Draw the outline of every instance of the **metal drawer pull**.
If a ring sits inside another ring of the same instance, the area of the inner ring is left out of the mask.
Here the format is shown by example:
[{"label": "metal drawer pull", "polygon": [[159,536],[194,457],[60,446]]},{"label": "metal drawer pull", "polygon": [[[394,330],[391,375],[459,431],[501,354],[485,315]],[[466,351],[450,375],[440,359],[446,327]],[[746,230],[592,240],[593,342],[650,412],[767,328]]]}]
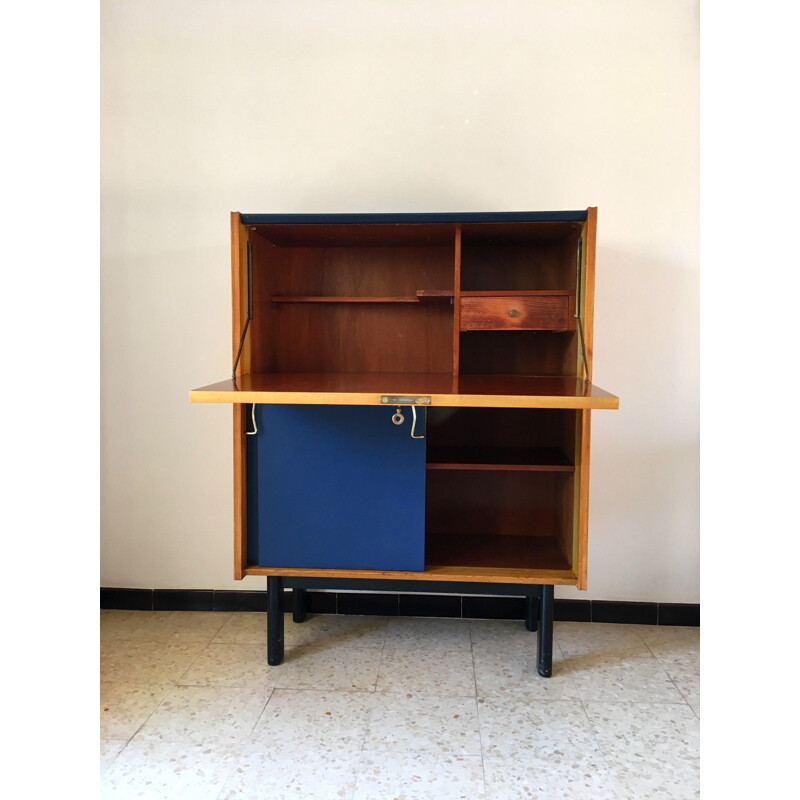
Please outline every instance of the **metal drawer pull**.
[{"label": "metal drawer pull", "polygon": [[509,316],[512,317],[516,317],[519,315],[519,311],[517,309],[513,308],[509,310]]}]

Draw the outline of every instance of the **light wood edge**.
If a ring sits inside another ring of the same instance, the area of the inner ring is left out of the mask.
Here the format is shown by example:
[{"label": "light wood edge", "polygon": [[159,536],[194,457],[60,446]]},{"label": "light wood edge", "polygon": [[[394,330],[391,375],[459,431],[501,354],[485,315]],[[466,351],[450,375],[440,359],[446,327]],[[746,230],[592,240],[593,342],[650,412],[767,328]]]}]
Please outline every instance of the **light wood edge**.
[{"label": "light wood edge", "polygon": [[251,565],[246,567],[244,575],[295,577],[309,577],[335,579],[342,578],[359,578],[428,581],[459,581],[483,583],[508,583],[565,585],[576,585],[577,578],[573,570],[523,570],[512,568],[444,567],[432,567],[422,572],[367,570],[346,570],[260,567]]},{"label": "light wood edge", "polygon": [[454,269],[455,267],[454,284],[453,309],[453,320],[454,324],[453,333],[453,373],[454,379],[458,377],[459,373],[460,349],[460,315],[461,289],[462,229],[459,223],[455,228]]},{"label": "light wood edge", "polygon": [[[340,393],[294,392],[224,391],[194,390],[189,393],[189,401],[202,403],[267,404],[333,405],[385,405],[380,402],[381,393]],[[619,400],[616,396],[600,397],[523,396],[517,395],[500,396],[490,395],[434,395],[428,405],[442,407],[482,407],[570,409],[619,409]]]},{"label": "light wood edge", "polygon": [[577,496],[577,529],[576,533],[577,561],[573,560],[573,567],[578,575],[577,588],[584,591],[587,587],[588,563],[588,528],[589,494],[590,447],[591,429],[591,410],[583,410],[578,422],[580,435],[576,443],[577,456],[576,473],[578,477]]},{"label": "light wood edge", "polygon": [[[584,274],[582,304],[584,340],[588,370],[587,378],[591,382],[592,378],[593,356],[593,332],[594,310],[596,236],[597,222],[597,207],[589,207],[587,211],[587,219],[584,225]],[[577,374],[582,374],[581,368]]]},{"label": "light wood edge", "polygon": [[[246,428],[245,407],[241,404],[235,404],[233,410],[233,460],[234,474],[233,479],[234,523],[234,578],[239,581],[244,577],[247,561],[247,488],[245,432]],[[241,222],[239,212],[231,212],[231,264],[232,286],[232,365],[236,356],[246,315],[247,303],[247,283],[246,279],[247,263],[247,249],[248,232]],[[250,368],[250,348],[247,340],[236,372],[239,376],[248,372]]]}]

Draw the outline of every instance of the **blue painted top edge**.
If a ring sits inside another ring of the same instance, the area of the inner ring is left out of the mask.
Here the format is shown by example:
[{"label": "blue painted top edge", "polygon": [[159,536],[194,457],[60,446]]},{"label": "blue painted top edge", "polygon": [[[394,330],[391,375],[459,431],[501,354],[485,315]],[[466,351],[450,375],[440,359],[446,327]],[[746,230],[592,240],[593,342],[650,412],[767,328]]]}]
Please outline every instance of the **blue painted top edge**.
[{"label": "blue painted top edge", "polygon": [[404,223],[450,223],[527,222],[581,222],[587,220],[587,210],[578,210],[529,212],[487,212],[379,213],[313,214],[253,214],[241,213],[240,218],[243,225],[275,224],[356,224],[383,223],[387,224]]}]

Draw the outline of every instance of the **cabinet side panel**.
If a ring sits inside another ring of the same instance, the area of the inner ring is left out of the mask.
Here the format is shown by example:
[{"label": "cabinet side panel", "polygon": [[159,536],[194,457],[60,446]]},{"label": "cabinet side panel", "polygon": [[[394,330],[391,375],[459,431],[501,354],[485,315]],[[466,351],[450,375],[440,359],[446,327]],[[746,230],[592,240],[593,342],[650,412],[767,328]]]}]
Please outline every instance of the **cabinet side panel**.
[{"label": "cabinet side panel", "polygon": [[[233,459],[234,473],[233,478],[234,510],[234,578],[239,581],[245,576],[247,546],[246,539],[247,524],[246,493],[247,480],[245,438],[245,416],[246,406],[239,404],[233,404]],[[248,303],[247,268],[247,252],[248,230],[241,224],[239,212],[232,212],[231,217],[232,323],[232,365],[236,358],[247,315]],[[246,339],[236,371],[237,376],[248,373],[250,364],[250,344]]]},{"label": "cabinet side panel", "polygon": [[588,545],[589,472],[590,466],[590,441],[591,411],[585,410],[577,413],[576,440],[576,470],[577,484],[575,494],[576,507],[575,512],[576,529],[575,546],[575,555],[573,559],[573,567],[578,579],[577,589],[587,589]]},{"label": "cabinet side panel", "polygon": [[[584,246],[584,271],[582,312],[584,337],[588,370],[587,378],[591,382],[592,375],[593,353],[593,330],[594,308],[596,234],[597,218],[597,208],[593,207],[587,210],[587,220],[584,226],[583,236]],[[583,374],[579,369],[578,374]]]},{"label": "cabinet side panel", "polygon": [[452,369],[454,378],[458,376],[459,372],[460,344],[460,313],[461,291],[461,250],[462,230],[461,225],[457,225],[455,229],[454,285],[453,311],[454,315],[453,320],[454,324],[453,329],[453,365]]}]

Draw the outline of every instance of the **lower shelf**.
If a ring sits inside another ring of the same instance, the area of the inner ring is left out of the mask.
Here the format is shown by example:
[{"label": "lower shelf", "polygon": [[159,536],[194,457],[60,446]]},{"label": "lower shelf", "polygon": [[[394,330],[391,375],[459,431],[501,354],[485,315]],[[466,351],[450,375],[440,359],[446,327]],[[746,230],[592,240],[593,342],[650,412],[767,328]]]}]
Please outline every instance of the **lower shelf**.
[{"label": "lower shelf", "polygon": [[478,565],[483,568],[519,568],[533,570],[569,571],[570,567],[553,536],[484,535],[472,534],[441,534],[427,533],[426,538],[425,566],[439,566],[468,567]]},{"label": "lower shelf", "polygon": [[554,537],[539,537],[487,535],[428,534],[426,546],[426,568],[422,571],[359,570],[286,568],[249,565],[243,571],[243,575],[334,578],[361,578],[427,581],[459,581],[481,583],[517,583],[567,585],[577,585],[577,577],[562,554]]}]

